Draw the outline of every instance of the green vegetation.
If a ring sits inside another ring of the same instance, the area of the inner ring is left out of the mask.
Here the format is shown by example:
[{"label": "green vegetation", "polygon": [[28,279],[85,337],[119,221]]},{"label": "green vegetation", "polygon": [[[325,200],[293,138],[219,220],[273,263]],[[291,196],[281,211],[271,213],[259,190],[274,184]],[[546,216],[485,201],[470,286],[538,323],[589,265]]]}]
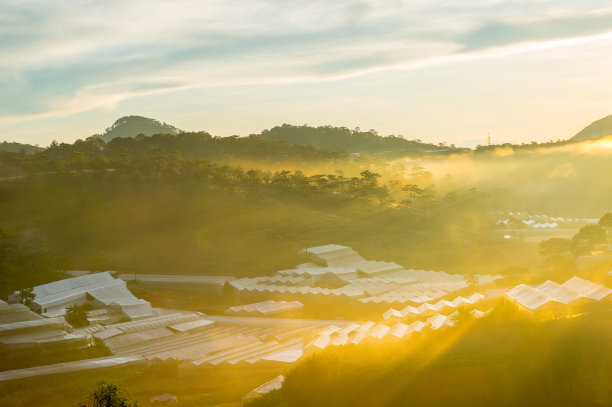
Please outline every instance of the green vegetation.
[{"label": "green vegetation", "polygon": [[151,398],[167,392],[178,396],[180,407],[237,407],[241,405],[240,398],[254,388],[282,373],[283,368],[220,368],[213,371],[203,371],[183,377],[177,373],[177,361],[167,361],[154,364],[142,370],[120,369],[84,373],[64,374],[33,378],[17,381],[0,383],[0,406],[29,406],[33,405],[42,407],[75,406],[80,401],[87,401],[101,380],[115,384],[127,394],[132,402],[138,401],[140,406],[149,406]]},{"label": "green vegetation", "polygon": [[[393,260],[407,266],[473,274],[498,272],[509,266],[537,270],[537,247],[524,241],[502,241],[494,225],[496,211],[525,210],[559,216],[591,216],[610,210],[606,203],[612,192],[599,186],[606,184],[609,162],[606,149],[582,154],[581,150],[536,152],[528,154],[457,155],[383,161],[364,157],[350,159],[343,153],[272,141],[254,135],[247,138],[217,138],[202,132],[114,139],[107,143],[93,137],[73,144],[54,144],[47,150],[34,154],[0,153],[0,168],[9,179],[0,184],[1,227],[26,240],[39,241],[38,250],[50,254],[52,268],[160,272],[243,275],[264,274],[299,263],[295,253],[303,247],[334,242],[351,245],[370,259]],[[271,132],[339,134],[360,139],[360,132],[282,126]],[[18,281],[3,286],[8,290],[33,286],[20,274]],[[512,182],[500,182],[508,172],[513,173]],[[595,240],[584,239],[586,251]],[[517,235],[529,236],[528,231],[522,230]]]},{"label": "green vegetation", "polygon": [[605,229],[607,233],[608,243],[612,243],[612,213],[607,213],[601,217],[598,223],[599,226]]},{"label": "green vegetation", "polygon": [[108,142],[115,138],[120,137],[124,138],[135,137],[140,134],[148,136],[155,134],[170,134],[175,135],[181,133],[182,131],[175,127],[157,120],[140,116],[126,116],[118,119],[102,134],[93,135],[95,137]]},{"label": "green vegetation", "polygon": [[61,278],[61,274],[56,271],[61,267],[61,260],[44,248],[46,244],[35,236],[26,233],[18,234],[10,233],[0,228],[0,297],[5,298],[14,291],[19,290],[23,292],[22,301],[27,305],[33,298],[31,287]]},{"label": "green vegetation", "polygon": [[85,401],[78,404],[78,407],[137,407],[139,402],[132,402],[124,393],[118,385],[101,380],[97,385],[97,388],[87,397]]},{"label": "green vegetation", "polygon": [[[101,340],[96,338],[94,346],[89,346],[85,348],[50,352],[12,353],[6,354],[0,357],[0,371],[4,371],[18,369],[61,363],[76,361],[80,360],[110,356],[111,352],[104,344]],[[4,405],[1,397],[0,399],[0,405]]]},{"label": "green vegetation", "polygon": [[12,142],[4,141],[0,143],[0,151],[4,151],[8,152],[28,154],[43,151],[44,149],[38,146],[27,144]]},{"label": "green vegetation", "polygon": [[[42,247],[66,257],[66,268],[104,270],[192,273],[243,275],[269,273],[298,264],[297,251],[301,248],[335,241],[353,246],[369,258],[394,260],[415,267],[465,269],[469,272],[486,271],[493,264],[500,267],[505,256],[513,256],[513,248],[503,255],[493,227],[494,219],[485,213],[491,206],[485,195],[475,190],[460,190],[440,196],[418,195],[391,182],[381,183],[378,174],[367,170],[356,176],[329,174],[306,175],[299,171],[283,171],[243,170],[237,167],[178,158],[166,153],[151,153],[150,160],[135,160],[113,171],[69,172],[37,175],[0,184],[0,193],[6,198],[0,202],[0,209],[5,214],[0,225],[10,230],[27,231],[47,243]],[[480,269],[473,267],[475,258],[481,259]],[[432,258],[442,243],[446,249]]]},{"label": "green vegetation", "polygon": [[21,303],[29,307],[34,299],[36,295],[34,292],[32,287],[28,287],[30,288],[25,288],[19,291],[19,298]]},{"label": "green vegetation", "polygon": [[606,239],[606,233],[602,227],[598,225],[586,225],[580,229],[578,233],[573,237],[572,242],[574,248],[577,254],[588,254],[594,249],[596,245],[604,243]]},{"label": "green vegetation", "polygon": [[358,128],[351,130],[345,127],[320,126],[315,128],[308,126],[296,126],[284,124],[261,132],[258,136],[264,139],[337,151],[352,153],[361,153],[378,154],[385,153],[387,157],[417,156],[427,152],[431,153],[450,152],[457,153],[465,150],[451,145],[441,144],[437,145],[423,142],[419,140],[408,140],[400,136],[391,135],[385,137],[381,136],[374,130],[362,131]]},{"label": "green vegetation", "polygon": [[79,305],[75,304],[71,306],[69,306],[66,310],[65,318],[68,323],[70,323],[73,327],[77,328],[89,325],[89,320],[88,322],[86,308],[84,305]]}]

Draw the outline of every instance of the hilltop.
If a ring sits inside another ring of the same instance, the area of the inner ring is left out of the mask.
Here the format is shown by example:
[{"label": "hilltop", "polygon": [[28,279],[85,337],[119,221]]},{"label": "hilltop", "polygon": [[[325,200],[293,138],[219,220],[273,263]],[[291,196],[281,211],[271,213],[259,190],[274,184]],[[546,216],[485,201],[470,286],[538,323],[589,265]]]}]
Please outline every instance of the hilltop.
[{"label": "hilltop", "polygon": [[34,145],[26,144],[15,142],[9,142],[5,141],[0,143],[0,151],[5,151],[9,152],[18,153],[22,151],[28,154],[39,152],[45,150],[42,148]]},{"label": "hilltop", "polygon": [[131,138],[135,137],[139,134],[143,134],[146,136],[150,136],[154,134],[170,134],[175,135],[181,133],[182,131],[176,127],[155,119],[139,116],[124,116],[115,121],[110,127],[106,129],[104,133],[95,135],[95,136],[107,142],[118,137],[127,138]]},{"label": "hilltop", "polygon": [[[419,140],[410,140],[395,135],[381,136],[374,130],[362,131],[358,129],[351,130],[345,127],[322,126],[316,127],[284,124],[265,130],[258,134],[251,134],[250,138],[256,137],[268,141],[277,142],[345,153],[363,153],[380,155],[381,154],[398,156],[409,155],[419,155],[425,153],[433,153],[456,152],[461,151],[452,145],[426,143]],[[102,134],[94,136],[108,142],[117,137],[132,138],[139,134],[150,136],[156,134],[176,135],[184,132],[173,126],[155,119],[138,116],[126,116],[119,119]]]},{"label": "hilltop", "polygon": [[569,140],[574,142],[581,141],[598,139],[612,134],[612,114],[599,120],[595,121],[586,127]]},{"label": "hilltop", "polygon": [[407,155],[418,155],[424,153],[458,152],[462,150],[457,148],[453,145],[425,143],[418,139],[410,140],[395,135],[381,136],[374,130],[362,131],[358,128],[351,130],[345,127],[322,126],[318,127],[304,126],[296,126],[284,124],[261,132],[257,136],[268,140],[315,147],[316,148],[349,153],[390,154],[398,156]]}]

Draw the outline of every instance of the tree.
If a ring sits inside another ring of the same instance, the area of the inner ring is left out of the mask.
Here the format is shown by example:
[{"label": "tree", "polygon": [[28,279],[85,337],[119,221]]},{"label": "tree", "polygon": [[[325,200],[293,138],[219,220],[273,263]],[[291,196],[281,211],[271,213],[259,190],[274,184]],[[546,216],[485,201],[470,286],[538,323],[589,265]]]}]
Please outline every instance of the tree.
[{"label": "tree", "polygon": [[562,238],[550,238],[539,243],[539,252],[543,259],[544,267],[557,273],[564,270],[569,272],[575,269],[574,249],[575,249],[573,242],[571,240]]},{"label": "tree", "polygon": [[371,185],[376,185],[377,183],[377,178],[381,178],[381,175],[370,171],[371,170],[366,170],[360,173],[360,174],[364,183]]},{"label": "tree", "polygon": [[85,400],[79,403],[77,407],[138,407],[138,402],[136,401],[132,402],[124,393],[118,385],[102,380],[97,383],[97,389],[87,396]]},{"label": "tree", "polygon": [[562,238],[552,238],[543,241],[539,243],[539,252],[542,256],[547,258],[559,256],[570,256],[573,252],[573,244],[571,240]]},{"label": "tree", "polygon": [[419,205],[422,209],[431,210],[432,206],[432,202],[436,196],[435,187],[433,184],[431,184],[423,188],[422,188],[415,184],[407,184],[401,190],[407,192],[408,198],[402,201],[401,203],[406,205],[410,205],[411,209],[415,211]]},{"label": "tree", "polygon": [[20,302],[25,305],[29,307],[36,296],[36,295],[33,290],[33,288],[29,287],[31,288],[26,288],[22,290],[20,290],[19,295]]},{"label": "tree", "polygon": [[416,165],[411,167],[408,175],[408,179],[413,183],[421,186],[431,184],[433,179],[433,175],[424,168]]},{"label": "tree", "polygon": [[416,206],[416,202],[424,195],[425,190],[421,188],[415,184],[406,184],[401,190],[407,192],[408,198],[402,201],[403,204],[409,205],[412,211],[414,211]]},{"label": "tree", "polygon": [[68,323],[75,327],[81,327],[89,325],[89,322],[87,318],[87,313],[84,306],[75,304],[68,307],[66,311],[65,318]]},{"label": "tree", "polygon": [[577,234],[573,237],[572,241],[574,245],[577,254],[586,254],[590,252],[598,244],[604,243],[606,240],[606,233],[601,226],[593,224],[587,225],[581,228]]},{"label": "tree", "polygon": [[599,226],[607,230],[608,239],[608,243],[612,242],[611,241],[612,235],[612,213],[608,212],[602,216],[598,223]]}]

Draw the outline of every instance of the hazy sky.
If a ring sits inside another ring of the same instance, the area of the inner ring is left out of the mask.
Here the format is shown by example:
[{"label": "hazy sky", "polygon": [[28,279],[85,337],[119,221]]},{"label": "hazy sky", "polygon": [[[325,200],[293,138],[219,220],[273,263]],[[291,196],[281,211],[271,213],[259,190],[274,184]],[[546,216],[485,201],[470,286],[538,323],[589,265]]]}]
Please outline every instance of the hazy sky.
[{"label": "hazy sky", "polygon": [[484,143],[489,130],[494,141],[524,141],[568,138],[593,121],[612,113],[612,3],[608,0],[509,0],[318,1],[265,0],[189,1],[185,0],[55,1],[2,0],[0,8],[0,139],[46,145],[52,140],[70,141],[103,131],[122,115],[141,115],[156,118],[186,130],[206,130],[216,135],[246,135],[283,123],[373,128],[384,134],[397,134],[429,141],[446,141],[460,145]]}]

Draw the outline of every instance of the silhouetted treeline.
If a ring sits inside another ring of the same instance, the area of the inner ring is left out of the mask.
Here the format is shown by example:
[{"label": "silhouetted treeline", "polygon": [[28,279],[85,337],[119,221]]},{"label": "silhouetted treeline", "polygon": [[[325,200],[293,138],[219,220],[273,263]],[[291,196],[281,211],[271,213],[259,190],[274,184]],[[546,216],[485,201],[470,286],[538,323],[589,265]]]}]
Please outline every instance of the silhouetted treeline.
[{"label": "silhouetted treeline", "polygon": [[18,153],[22,152],[27,154],[39,152],[45,150],[42,148],[34,145],[26,144],[15,142],[11,142],[3,141],[0,145],[0,151],[14,152]]},{"label": "silhouetted treeline", "polygon": [[409,140],[399,136],[392,135],[384,137],[379,135],[375,130],[362,131],[358,128],[351,130],[345,127],[322,126],[318,127],[305,126],[296,126],[284,124],[261,132],[258,136],[265,139],[325,149],[353,153],[390,153],[395,156],[412,155],[418,155],[429,152],[459,152],[467,149],[457,148],[453,145],[424,143],[420,140]]},{"label": "silhouetted treeline", "polygon": [[342,154],[306,146],[293,145],[265,140],[256,136],[244,138],[233,137],[219,138],[204,132],[198,133],[182,133],[177,135],[157,134],[149,137],[141,135],[131,138],[115,138],[107,143],[97,137],[91,137],[85,140],[77,140],[73,144],[53,142],[48,149],[33,154],[15,153],[0,151],[0,177],[5,177],[53,172],[125,168],[136,162],[149,161],[154,157],[161,159],[173,157],[177,159],[201,159],[224,162],[238,160],[264,161],[268,163],[307,163],[328,162],[342,158]]},{"label": "silhouetted treeline", "polygon": [[559,140],[561,139],[555,141],[551,140],[546,142],[537,143],[539,142],[534,141],[530,143],[525,143],[517,144],[507,143],[487,145],[479,145],[476,147],[474,149],[475,154],[483,154],[495,152],[501,149],[507,150],[511,150],[515,152],[527,152],[536,150],[542,148],[548,148],[557,147],[565,145],[569,145],[575,143],[575,141],[565,140]]},{"label": "silhouetted treeline", "polygon": [[81,152],[89,158],[99,157],[103,156],[110,160],[117,160],[127,156],[134,157],[141,157],[154,150],[178,151],[184,158],[202,158],[219,161],[226,161],[234,159],[253,160],[265,160],[269,162],[307,162],[337,159],[342,156],[338,153],[307,147],[265,140],[258,137],[214,137],[205,132],[183,133],[177,135],[167,134],[156,134],[152,136],[137,135],[133,138],[115,138],[107,143],[94,137],[88,139],[84,141],[78,140],[72,144],[60,144],[54,143],[42,155],[55,159],[69,160],[72,152]]},{"label": "silhouetted treeline", "polygon": [[169,124],[160,122],[159,120],[138,116],[124,116],[115,121],[111,126],[106,129],[104,133],[95,135],[93,136],[108,142],[117,137],[134,137],[141,133],[146,136],[150,136],[156,134],[170,134],[175,135],[183,132],[179,129]]}]

